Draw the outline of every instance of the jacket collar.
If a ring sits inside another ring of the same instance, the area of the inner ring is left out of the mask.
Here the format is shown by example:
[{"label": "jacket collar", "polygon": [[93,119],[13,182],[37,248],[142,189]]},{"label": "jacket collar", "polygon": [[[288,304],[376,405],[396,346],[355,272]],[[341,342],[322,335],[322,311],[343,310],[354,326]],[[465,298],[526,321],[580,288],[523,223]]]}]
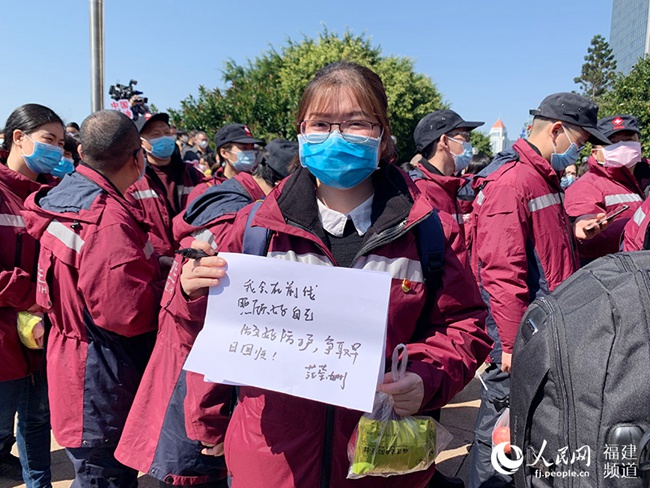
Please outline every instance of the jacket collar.
[{"label": "jacket collar", "polygon": [[549,161],[543,158],[532,144],[523,139],[519,139],[513,146],[520,156],[521,161],[531,166],[550,184],[555,187],[560,188],[559,179],[556,171],[552,167]]},{"label": "jacket collar", "polygon": [[458,193],[458,191],[469,181],[463,178],[454,176],[446,176],[430,163],[426,159],[422,158],[419,162],[419,166],[418,167],[427,180],[435,182],[450,194],[454,196]]},{"label": "jacket collar", "polygon": [[42,184],[37,181],[34,181],[17,172],[10,169],[4,164],[0,164],[0,183],[7,187],[10,191],[23,200],[24,200],[32,193],[39,190],[41,188]]},{"label": "jacket collar", "polygon": [[[307,169],[300,167],[267,197],[254,219],[252,224],[263,226],[273,231],[306,237],[317,243],[327,253],[327,237],[319,219],[315,179]],[[370,241],[376,240],[379,235],[394,234],[396,238],[429,215],[433,210],[431,206],[419,192],[411,180],[402,172],[390,165],[382,165],[372,176],[375,187],[371,218],[372,224],[365,235],[362,248],[366,248]]]},{"label": "jacket collar", "polygon": [[590,156],[588,161],[589,171],[596,176],[605,177],[621,184],[631,191],[643,196],[643,192],[640,187],[635,177],[627,167],[605,167],[599,163],[593,156]]}]

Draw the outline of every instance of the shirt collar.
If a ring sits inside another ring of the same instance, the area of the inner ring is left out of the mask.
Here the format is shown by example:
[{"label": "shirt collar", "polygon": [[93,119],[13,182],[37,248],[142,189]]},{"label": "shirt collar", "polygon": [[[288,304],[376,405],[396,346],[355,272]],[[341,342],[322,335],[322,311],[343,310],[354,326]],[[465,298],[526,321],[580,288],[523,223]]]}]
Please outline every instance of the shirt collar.
[{"label": "shirt collar", "polygon": [[363,236],[367,231],[371,225],[371,216],[374,193],[365,201],[348,213],[346,214],[329,208],[318,199],[317,200],[319,215],[320,220],[324,230],[328,233],[336,237],[342,237],[347,220],[351,219],[359,235]]}]

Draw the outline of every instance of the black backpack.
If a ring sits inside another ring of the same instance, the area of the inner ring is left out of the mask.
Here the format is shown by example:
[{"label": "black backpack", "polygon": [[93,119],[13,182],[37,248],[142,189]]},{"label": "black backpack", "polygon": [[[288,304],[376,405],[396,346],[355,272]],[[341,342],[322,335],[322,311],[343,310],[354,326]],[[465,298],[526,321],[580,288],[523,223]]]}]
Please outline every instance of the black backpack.
[{"label": "black backpack", "polygon": [[[514,473],[516,487],[647,487],[650,468],[648,453],[650,428],[650,252],[621,253],[602,257],[576,272],[550,295],[538,298],[531,304],[523,318],[515,341],[511,379],[510,419],[512,443],[521,450],[523,464]],[[517,458],[518,451],[514,448],[513,458]]]}]

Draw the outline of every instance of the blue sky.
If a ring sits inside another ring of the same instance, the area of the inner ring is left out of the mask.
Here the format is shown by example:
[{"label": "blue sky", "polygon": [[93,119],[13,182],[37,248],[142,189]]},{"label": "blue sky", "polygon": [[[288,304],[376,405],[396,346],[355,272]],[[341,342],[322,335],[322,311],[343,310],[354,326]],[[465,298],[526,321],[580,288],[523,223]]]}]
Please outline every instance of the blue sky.
[{"label": "blue sky", "polygon": [[[359,0],[355,1],[330,0],[326,2],[286,0],[269,1],[183,0],[105,0],[105,76],[106,106],[109,86],[117,82],[126,84],[132,78],[138,81],[137,87],[160,109],[178,108],[182,99],[198,92],[198,86],[223,86],[221,71],[226,60],[231,59],[240,65],[272,47],[280,48],[288,38],[317,37],[325,25],[330,32],[364,34],[387,55],[407,56],[414,60],[416,71],[431,77],[451,107],[467,120],[483,120],[486,132],[500,116],[514,140],[528,118],[528,112],[550,93],[578,89],[572,79],[579,74],[591,38],[597,33],[609,37],[612,0],[517,0],[401,0],[396,2]],[[0,110],[0,127],[14,108],[31,101],[53,108],[64,120],[81,122],[90,112],[90,69],[88,0],[25,0],[3,3],[0,30],[3,38]]]}]

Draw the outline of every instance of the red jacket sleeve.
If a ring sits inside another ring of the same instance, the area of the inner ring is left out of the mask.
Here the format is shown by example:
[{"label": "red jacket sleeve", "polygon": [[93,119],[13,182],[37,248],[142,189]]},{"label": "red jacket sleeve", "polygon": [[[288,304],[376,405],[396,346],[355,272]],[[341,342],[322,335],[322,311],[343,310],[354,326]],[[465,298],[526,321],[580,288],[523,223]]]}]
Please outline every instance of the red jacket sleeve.
[{"label": "red jacket sleeve", "polygon": [[419,325],[413,341],[407,345],[409,356],[409,365],[407,370],[417,373],[423,380],[426,389],[421,410],[430,410],[439,408],[448,403],[473,377],[477,368],[481,365],[489,353],[492,343],[485,330],[485,322],[487,311],[467,262],[464,240],[460,234],[458,225],[449,214],[439,213],[445,233],[445,243],[442,285],[436,292],[430,318]]},{"label": "red jacket sleeve", "polygon": [[627,223],[624,229],[623,240],[623,251],[635,251],[642,250],[646,232],[650,219],[650,213],[647,212],[650,210],[650,200],[647,200],[642,206],[637,209],[633,217]]},{"label": "red jacket sleeve", "polygon": [[15,268],[11,270],[0,270],[0,307],[10,307],[20,311],[26,310],[36,303],[35,285],[31,280],[29,274],[20,268]]},{"label": "red jacket sleeve", "polygon": [[130,337],[142,334],[156,329],[161,297],[164,283],[161,279],[156,257],[147,256],[144,248],[136,244],[143,239],[136,234],[136,230],[124,225],[113,225],[100,229],[88,238],[81,259],[78,285],[80,293],[84,297],[90,313],[96,325],[120,335]]},{"label": "red jacket sleeve", "polygon": [[190,439],[213,445],[223,442],[230,418],[230,413],[233,403],[234,388],[227,385],[205,382],[203,375],[187,371],[186,375],[187,391],[184,403],[185,415],[185,423],[187,434]]},{"label": "red jacket sleeve", "polygon": [[493,184],[478,211],[475,250],[478,255],[479,264],[478,277],[483,289],[488,293],[490,310],[498,329],[504,352],[512,353],[515,337],[521,320],[529,304],[529,289],[527,283],[528,266],[526,252],[526,244],[529,234],[525,202],[516,189],[508,186],[498,186]]}]

